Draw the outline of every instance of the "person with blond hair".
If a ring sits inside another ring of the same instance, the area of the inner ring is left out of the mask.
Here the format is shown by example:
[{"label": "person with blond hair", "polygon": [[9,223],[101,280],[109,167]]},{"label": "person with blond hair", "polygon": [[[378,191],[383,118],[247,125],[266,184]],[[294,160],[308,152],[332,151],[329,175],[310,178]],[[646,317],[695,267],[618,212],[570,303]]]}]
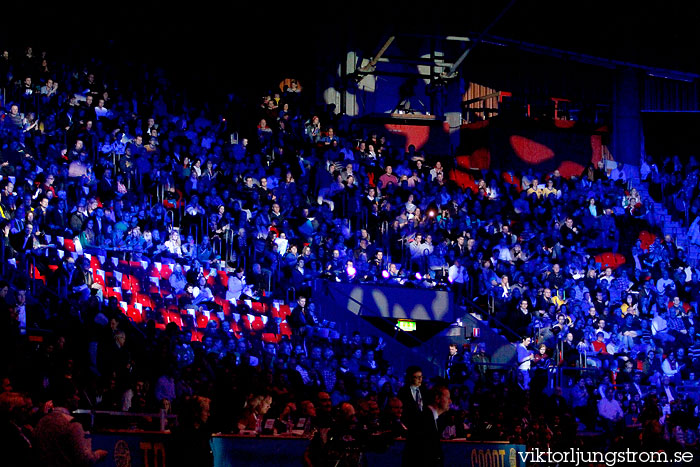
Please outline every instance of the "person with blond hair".
[{"label": "person with blond hair", "polygon": [[237,423],[238,429],[242,431],[251,431],[260,432],[262,420],[272,404],[272,396],[268,395],[257,395],[248,400],[242,414]]}]

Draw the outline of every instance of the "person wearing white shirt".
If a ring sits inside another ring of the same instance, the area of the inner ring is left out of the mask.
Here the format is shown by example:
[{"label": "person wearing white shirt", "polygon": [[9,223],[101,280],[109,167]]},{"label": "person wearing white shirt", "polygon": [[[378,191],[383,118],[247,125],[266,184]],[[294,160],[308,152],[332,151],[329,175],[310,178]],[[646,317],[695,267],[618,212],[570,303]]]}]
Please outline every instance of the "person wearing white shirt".
[{"label": "person wearing white shirt", "polygon": [[431,171],[430,170],[431,181],[435,181],[437,179],[438,175],[439,174],[444,173],[442,165],[440,161],[436,161],[435,165]]},{"label": "person wearing white shirt", "polygon": [[206,281],[206,278],[201,274],[198,280],[198,285],[193,289],[194,303],[196,304],[207,301],[213,301],[214,296]]},{"label": "person wearing white shirt", "polygon": [[684,365],[680,364],[676,361],[675,351],[670,351],[666,359],[662,363],[662,368],[663,374],[676,382],[680,382],[680,378],[681,370]]},{"label": "person wearing white shirt", "polygon": [[448,282],[455,284],[465,284],[466,269],[461,265],[460,259],[456,259],[453,264],[453,265],[449,267],[448,272]]},{"label": "person wearing white shirt", "polygon": [[621,421],[624,415],[623,411],[618,401],[614,399],[613,395],[614,393],[612,388],[608,387],[605,391],[605,397],[598,402],[598,411],[600,416],[607,425],[607,431],[611,431],[616,424]]},{"label": "person wearing white shirt", "polygon": [[94,110],[97,120],[99,120],[111,117],[111,111],[105,107],[105,103],[104,99],[99,99],[98,102],[97,106],[94,107]]},{"label": "person wearing white shirt", "polygon": [[669,278],[669,274],[667,269],[662,269],[662,277],[657,281],[656,286],[657,292],[662,295],[666,295],[667,291],[674,292],[676,288],[675,284],[673,280]]},{"label": "person wearing white shirt", "polygon": [[531,361],[535,357],[532,351],[528,349],[532,339],[528,336],[524,336],[516,348],[516,352],[518,364],[518,369],[523,378],[522,385],[523,389],[529,389]]},{"label": "person wearing white shirt", "polygon": [[500,243],[499,245],[494,248],[498,250],[498,252],[497,259],[501,261],[512,262],[513,259],[510,250],[508,246],[503,243]]},{"label": "person wearing white shirt", "polygon": [[250,293],[250,289],[246,281],[243,268],[238,268],[233,276],[230,277],[228,281],[228,288],[226,294],[226,299],[229,300],[233,299],[238,300],[242,295]]},{"label": "person wearing white shirt", "polygon": [[465,285],[467,281],[468,274],[466,269],[461,264],[460,260],[456,259],[452,265],[448,269],[448,282],[452,285],[452,289],[455,303],[461,303],[461,299],[465,293]]},{"label": "person wearing white shirt", "polygon": [[[420,260],[423,256],[427,255],[432,254],[433,248],[432,244],[427,242],[423,243],[423,237],[421,233],[417,233],[415,236],[414,241],[409,244],[409,248],[411,255],[412,260]],[[428,239],[426,236],[426,240]]]},{"label": "person wearing white shirt", "polygon": [[164,243],[165,246],[170,254],[175,255],[181,258],[182,254],[181,243],[179,234],[177,231],[173,230],[170,235],[170,239]]},{"label": "person wearing white shirt", "polygon": [[19,324],[20,334],[26,334],[27,323],[26,306],[26,290],[21,289],[17,291],[16,300],[15,311],[17,315],[17,319]]},{"label": "person wearing white shirt", "polygon": [[604,274],[599,280],[599,282],[607,281],[607,288],[609,288],[611,283],[615,278],[613,274],[612,273],[612,268],[608,267],[605,268]]},{"label": "person wearing white shirt", "polygon": [[417,207],[414,203],[414,196],[413,194],[409,194],[408,198],[405,204],[407,214],[413,214],[415,210]]},{"label": "person wearing white shirt", "polygon": [[602,333],[606,342],[610,339],[610,333],[605,330],[606,321],[603,319],[599,319],[598,323],[598,327],[594,330],[594,335],[597,335],[598,333]]}]

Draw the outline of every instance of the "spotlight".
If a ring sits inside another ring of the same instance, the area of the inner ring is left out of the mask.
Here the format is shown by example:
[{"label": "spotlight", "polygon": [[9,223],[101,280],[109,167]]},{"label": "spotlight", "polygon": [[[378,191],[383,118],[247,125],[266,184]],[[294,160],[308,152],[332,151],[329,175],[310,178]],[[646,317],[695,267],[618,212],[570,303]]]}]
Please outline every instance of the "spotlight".
[{"label": "spotlight", "polygon": [[390,275],[389,274],[388,270],[383,270],[382,272],[382,276],[384,279],[388,279]]},{"label": "spotlight", "polygon": [[415,278],[420,281],[421,279],[422,281],[422,276],[418,271],[415,275]]},{"label": "spotlight", "polygon": [[356,270],[352,265],[348,265],[350,266],[347,266],[346,271],[348,275],[349,276],[353,276],[355,275],[357,271]]}]

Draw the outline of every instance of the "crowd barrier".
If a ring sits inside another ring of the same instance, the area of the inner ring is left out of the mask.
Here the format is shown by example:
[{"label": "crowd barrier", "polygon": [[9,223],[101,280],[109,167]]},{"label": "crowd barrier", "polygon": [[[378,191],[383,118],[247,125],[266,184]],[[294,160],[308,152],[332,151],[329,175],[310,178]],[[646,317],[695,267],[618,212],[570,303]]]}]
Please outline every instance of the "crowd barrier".
[{"label": "crowd barrier", "polygon": [[[309,443],[309,439],[304,437],[268,436],[214,435],[211,441],[215,467],[246,466],[301,466],[303,455]],[[170,434],[162,432],[147,432],[113,431],[91,435],[93,449],[103,449],[108,451],[107,458],[99,465],[110,467],[167,467],[169,463],[169,448]],[[452,466],[483,467],[524,467],[525,463],[519,453],[526,452],[526,446],[499,442],[469,442],[461,440],[443,441],[445,465]],[[370,452],[366,453],[367,467],[378,466],[384,467],[400,466],[405,442],[399,439],[382,452]]]}]

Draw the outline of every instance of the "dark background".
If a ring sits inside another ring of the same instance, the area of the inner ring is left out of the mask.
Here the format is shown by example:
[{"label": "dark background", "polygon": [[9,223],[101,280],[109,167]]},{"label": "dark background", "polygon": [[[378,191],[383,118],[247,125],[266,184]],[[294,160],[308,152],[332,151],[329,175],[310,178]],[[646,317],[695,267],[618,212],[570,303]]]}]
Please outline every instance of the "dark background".
[{"label": "dark background", "polygon": [[[221,5],[211,2],[192,2],[181,6],[179,2],[22,2],[18,1],[4,2],[0,19],[0,39],[5,47],[21,47],[32,44],[36,52],[46,47],[69,49],[77,57],[106,52],[113,58],[164,65],[200,84],[208,81],[252,89],[269,84],[260,82],[260,76],[296,75],[308,79],[315,75],[316,56],[330,56],[341,48],[347,38],[368,56],[373,55],[385,34],[400,32],[413,32],[461,35],[477,33],[487,27],[510,2],[506,0],[405,3],[353,2],[231,2]],[[490,34],[611,58],[688,71],[700,71],[696,51],[700,41],[698,9],[691,2],[675,1],[656,2],[604,1],[569,2],[549,0],[517,0],[491,30]]]},{"label": "dark background", "polygon": [[[598,0],[575,2],[548,0],[488,0],[479,1],[403,3],[391,2],[228,2],[222,5],[211,2],[193,2],[183,5],[173,2],[61,2],[27,2],[15,0],[3,3],[0,9],[0,47],[8,48],[16,54],[30,44],[36,54],[48,49],[51,60],[86,66],[92,56],[129,71],[133,67],[163,67],[172,81],[191,96],[212,100],[232,93],[253,99],[276,88],[282,78],[297,77],[309,90],[307,97],[313,97],[312,83],[323,80],[322,66],[337,63],[349,46],[363,57],[372,57],[389,34],[416,33],[475,37],[496,19],[506,6],[511,6],[488,32],[492,35],[613,59],[689,72],[700,72],[700,61],[697,54],[700,44],[700,10],[691,2],[676,0],[657,2]],[[465,77],[477,75],[484,66],[493,66],[497,60],[489,55],[498,48],[479,44],[468,57],[461,70]],[[677,139],[680,153],[696,152],[698,143],[685,141],[689,132],[695,132],[697,119],[679,117],[674,125],[681,129]],[[644,119],[649,153],[668,133],[652,117]],[[548,58],[512,51],[513,60],[524,60],[535,70],[542,61],[542,73],[546,74]],[[458,57],[464,44],[452,42],[445,56]],[[591,75],[579,79],[601,79],[599,67]],[[509,56],[500,48],[500,60]],[[557,66],[567,66],[566,61],[557,60]]]}]

